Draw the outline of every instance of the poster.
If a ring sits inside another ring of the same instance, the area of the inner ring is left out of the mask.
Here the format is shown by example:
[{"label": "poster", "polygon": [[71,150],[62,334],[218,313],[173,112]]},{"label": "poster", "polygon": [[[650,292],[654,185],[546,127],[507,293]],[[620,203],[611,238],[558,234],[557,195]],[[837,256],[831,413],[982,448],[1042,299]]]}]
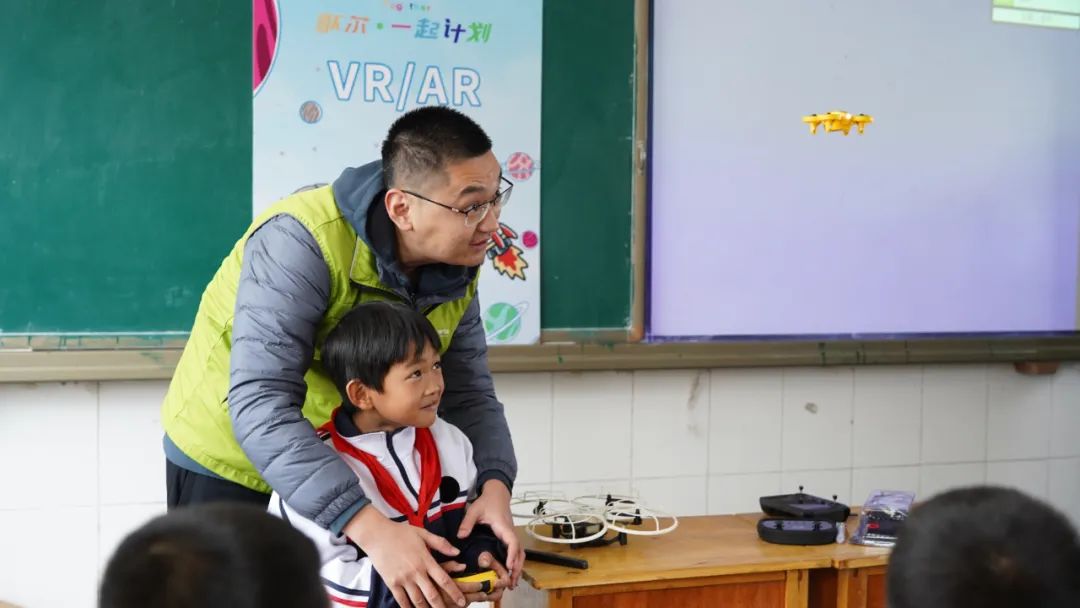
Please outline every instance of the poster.
[{"label": "poster", "polygon": [[481,272],[479,295],[488,344],[533,344],[540,338],[540,149],[542,18],[542,0],[442,0],[427,2],[404,2],[385,0],[253,0],[253,214],[257,214],[279,199],[305,186],[332,182],[344,168],[376,160],[387,129],[403,112],[425,105],[446,105],[468,114],[482,126],[493,141],[493,151],[514,186],[511,202],[505,207]]}]

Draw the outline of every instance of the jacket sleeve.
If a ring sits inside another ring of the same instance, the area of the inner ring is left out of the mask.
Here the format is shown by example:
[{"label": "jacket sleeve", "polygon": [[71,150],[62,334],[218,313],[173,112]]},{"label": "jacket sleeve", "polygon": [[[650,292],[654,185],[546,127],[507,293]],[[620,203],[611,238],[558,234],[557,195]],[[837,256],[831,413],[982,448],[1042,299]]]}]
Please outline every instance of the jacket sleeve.
[{"label": "jacket sleeve", "polygon": [[472,443],[477,471],[476,485],[479,490],[488,479],[499,479],[511,489],[518,470],[510,431],[505,417],[503,404],[496,397],[492,377],[488,365],[486,340],[480,317],[478,297],[474,297],[456,330],[442,359],[445,389],[440,410],[443,418],[460,429]]},{"label": "jacket sleeve", "polygon": [[371,602],[372,583],[377,575],[371,564],[370,558],[360,553],[359,549],[345,538],[337,534],[333,534],[304,518],[289,505],[284,502],[278,494],[273,494],[268,509],[270,513],[284,520],[312,541],[319,554],[321,582],[334,605],[360,606],[366,603],[369,608],[380,606],[397,606],[391,602]]},{"label": "jacket sleeve", "polygon": [[330,299],[330,274],[317,243],[309,231],[292,216],[278,215],[251,234],[244,249],[231,342],[229,410],[236,440],[261,475],[299,514],[325,528],[341,529],[351,516],[368,502],[353,473],[335,452],[319,440],[309,421],[301,414],[307,388],[304,376],[312,362],[316,330],[325,313]]}]

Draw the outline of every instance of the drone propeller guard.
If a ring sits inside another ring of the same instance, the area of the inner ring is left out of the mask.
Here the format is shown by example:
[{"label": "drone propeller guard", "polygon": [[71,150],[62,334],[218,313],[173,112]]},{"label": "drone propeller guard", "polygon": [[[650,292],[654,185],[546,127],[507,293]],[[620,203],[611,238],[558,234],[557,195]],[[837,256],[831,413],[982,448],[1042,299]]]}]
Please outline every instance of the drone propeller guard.
[{"label": "drone propeller guard", "polygon": [[[511,511],[515,518],[527,520],[525,526],[526,533],[538,540],[558,544],[589,546],[607,545],[615,542],[626,544],[628,536],[658,536],[669,533],[678,527],[677,516],[644,505],[635,497],[599,493],[580,496],[567,500],[559,494],[547,493],[527,493],[511,501]],[[607,531],[614,531],[616,535],[608,539]]]}]

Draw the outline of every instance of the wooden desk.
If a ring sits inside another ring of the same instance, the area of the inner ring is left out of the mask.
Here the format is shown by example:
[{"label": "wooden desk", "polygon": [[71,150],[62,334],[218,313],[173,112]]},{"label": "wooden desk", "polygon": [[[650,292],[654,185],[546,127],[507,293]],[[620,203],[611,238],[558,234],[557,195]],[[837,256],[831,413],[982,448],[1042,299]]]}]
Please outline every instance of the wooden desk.
[{"label": "wooden desk", "polygon": [[[831,567],[810,571],[808,608],[885,608],[885,574],[890,550],[844,543],[814,547],[799,547],[803,550],[822,551],[830,555]],[[736,516],[748,525],[755,527],[762,514],[746,514]],[[856,527],[857,517],[853,515],[847,522],[847,539],[851,537]]]},{"label": "wooden desk", "polygon": [[841,558],[835,559],[832,568],[810,571],[810,594],[808,604],[808,608],[886,608],[885,575],[887,564],[887,555],[849,559]]},{"label": "wooden desk", "polygon": [[[589,561],[589,570],[579,570],[527,561],[522,586],[505,596],[499,608],[654,608],[673,606],[684,608],[731,606],[751,608],[820,608],[838,606],[857,608],[878,605],[866,602],[876,594],[875,575],[881,582],[888,550],[844,544],[815,547],[782,546],[765,543],[757,537],[756,524],[761,514],[747,515],[690,517],[680,519],[679,529],[662,537],[631,537],[627,545],[577,549],[537,541],[518,528],[526,547],[581,557]],[[849,519],[849,530],[856,519]]]}]

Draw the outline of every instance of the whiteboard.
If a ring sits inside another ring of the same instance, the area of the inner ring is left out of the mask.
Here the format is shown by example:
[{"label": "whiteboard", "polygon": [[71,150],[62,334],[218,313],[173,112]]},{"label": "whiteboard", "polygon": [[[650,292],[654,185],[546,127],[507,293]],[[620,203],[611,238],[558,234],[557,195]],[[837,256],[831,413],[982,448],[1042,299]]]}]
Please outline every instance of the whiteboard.
[{"label": "whiteboard", "polygon": [[[654,3],[651,72],[649,326],[653,339],[729,336],[870,335],[1072,331],[1078,328],[1077,278],[1080,255],[1080,31],[993,22],[991,0],[829,1],[716,2],[697,0]],[[837,109],[874,116],[865,134],[810,133],[801,116]]]}]

